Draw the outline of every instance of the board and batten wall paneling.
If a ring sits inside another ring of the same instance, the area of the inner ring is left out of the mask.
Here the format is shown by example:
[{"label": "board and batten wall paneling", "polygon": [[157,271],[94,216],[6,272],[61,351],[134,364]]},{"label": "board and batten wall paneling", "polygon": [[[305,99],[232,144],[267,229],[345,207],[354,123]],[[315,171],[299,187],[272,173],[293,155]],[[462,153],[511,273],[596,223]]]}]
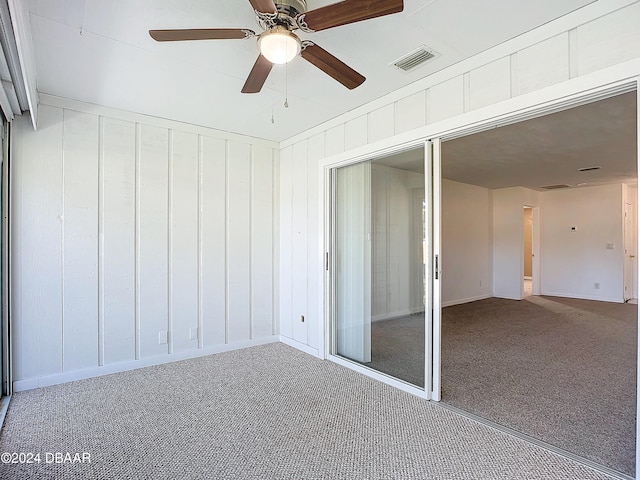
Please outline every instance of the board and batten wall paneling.
[{"label": "board and batten wall paneling", "polygon": [[279,173],[280,184],[279,193],[279,203],[280,207],[279,224],[280,229],[279,242],[279,310],[280,334],[289,338],[293,338],[292,323],[292,308],[293,290],[292,275],[294,267],[292,261],[293,237],[293,148],[288,148],[280,152]]},{"label": "board and batten wall paneling", "polygon": [[395,133],[398,134],[426,125],[426,93],[424,90],[417,93],[397,101],[395,105]]},{"label": "board and batten wall paneling", "polygon": [[307,233],[308,211],[307,184],[308,186],[307,165],[307,141],[294,145],[292,155],[292,192],[293,206],[292,217],[293,227],[292,264],[296,267],[293,272],[292,281],[292,339],[307,345],[307,329],[308,321],[304,321],[303,317],[307,316],[308,274],[308,237]]},{"label": "board and batten wall paneling", "polygon": [[273,275],[275,264],[273,257],[274,244],[273,239],[274,228],[272,219],[273,215],[273,153],[272,149],[261,147],[252,147],[251,183],[251,258],[252,262],[251,287],[252,335],[259,337],[268,336],[274,334],[273,311],[274,298],[273,291]]},{"label": "board and batten wall paneling", "polygon": [[109,372],[146,365],[218,351],[277,339],[278,321],[274,318],[276,211],[279,196],[274,172],[280,157],[275,144],[247,137],[231,136],[185,125],[183,130],[140,115],[108,110],[109,116],[97,114],[94,107],[72,108],[41,104],[39,130],[35,132],[25,118],[17,118],[12,127],[12,245],[14,377],[17,390],[98,374],[105,367]]},{"label": "board and batten wall paneling", "polygon": [[[350,121],[346,122],[344,128],[345,140],[345,148],[347,151],[368,143],[368,116],[361,116]],[[322,142],[322,152],[324,152],[324,142]]]},{"label": "board and batten wall paneling", "polygon": [[137,188],[138,194],[138,260],[138,286],[137,291],[138,301],[140,357],[145,358],[168,353],[168,344],[159,344],[158,337],[159,331],[168,331],[168,212],[169,130],[164,128],[140,125],[138,145],[139,151]]},{"label": "board and batten wall paneling", "polygon": [[169,173],[170,189],[169,193],[170,201],[170,299],[169,344],[171,353],[193,349],[197,345],[198,311],[198,237],[199,139],[196,134],[174,131],[170,137],[170,164]]},{"label": "board and batten wall paneling", "polygon": [[522,94],[537,90],[569,79],[570,75],[569,40],[568,32],[536,44],[517,53],[515,69],[516,78],[512,90],[518,94]]},{"label": "board and batten wall paneling", "polygon": [[322,194],[317,177],[320,159],[324,157],[324,135],[315,135],[308,140],[308,156],[307,175],[308,179],[307,190],[307,199],[308,203],[307,210],[307,226],[308,246],[307,257],[308,273],[307,284],[308,288],[307,301],[307,331],[308,345],[316,349],[321,348],[322,337],[318,328],[322,321],[323,282],[321,280],[325,266],[325,257],[323,249],[322,232],[321,225],[323,221],[323,215]]},{"label": "board and batten wall paneling", "polygon": [[578,64],[578,74],[583,75],[611,65],[635,58],[640,57],[640,29],[638,25],[640,21],[640,3],[637,2],[633,4],[578,27],[576,33]]},{"label": "board and batten wall paneling", "polygon": [[101,178],[99,224],[101,240],[100,257],[101,266],[100,271],[100,357],[101,364],[107,364],[135,360],[135,342],[136,338],[135,323],[135,172],[136,128],[133,122],[101,117],[101,138],[99,156]]},{"label": "board and batten wall paneling", "polygon": [[251,149],[249,145],[232,142],[228,142],[227,147],[228,160],[227,167],[227,190],[229,215],[227,215],[227,244],[228,260],[227,295],[228,307],[228,341],[233,342],[251,337],[251,253]]},{"label": "board and batten wall paneling", "polygon": [[368,118],[368,141],[371,142],[393,136],[395,132],[395,104],[390,104],[369,113]]},{"label": "board and batten wall paneling", "polygon": [[19,195],[11,200],[12,220],[13,276],[12,301],[13,307],[12,334],[14,378],[26,378],[61,373],[63,364],[62,283],[62,209],[63,201],[62,162],[63,110],[42,106],[39,110],[40,131],[34,132],[30,123],[24,116],[15,119],[12,126],[17,141],[12,142],[14,164],[11,172],[13,189]]},{"label": "board and batten wall paneling", "polygon": [[200,222],[201,250],[201,276],[200,293],[202,337],[202,345],[209,346],[226,343],[226,267],[226,195],[227,188],[226,181],[226,140],[202,137],[201,168],[201,193],[200,202],[201,218]]},{"label": "board and batten wall paneling", "polygon": [[464,105],[464,85],[463,76],[460,75],[432,87],[427,92],[427,122],[432,123],[462,114],[465,110]]},{"label": "board and batten wall paneling", "polygon": [[[326,156],[330,156],[344,151],[346,142],[345,141],[345,125],[341,124],[326,131],[325,134],[325,150]],[[367,143],[372,142],[369,139]]]},{"label": "board and batten wall paneling", "polygon": [[473,70],[469,74],[469,109],[473,110],[511,98],[511,57],[504,57],[500,59]]},{"label": "board and batten wall paneling", "polygon": [[62,274],[63,288],[63,343],[64,353],[63,362],[64,370],[75,370],[92,367],[96,364],[98,357],[98,225],[95,220],[98,216],[98,159],[94,152],[98,152],[99,134],[98,116],[66,110],[64,114],[63,135],[63,270]]}]

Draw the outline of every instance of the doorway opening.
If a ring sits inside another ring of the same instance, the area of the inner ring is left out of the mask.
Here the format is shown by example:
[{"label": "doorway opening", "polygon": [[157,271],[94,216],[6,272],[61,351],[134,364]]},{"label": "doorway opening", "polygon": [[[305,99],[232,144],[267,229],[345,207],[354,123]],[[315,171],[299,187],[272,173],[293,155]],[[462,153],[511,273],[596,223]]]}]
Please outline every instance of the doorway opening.
[{"label": "doorway opening", "polygon": [[[551,114],[443,142],[442,147],[443,296],[442,325],[442,402],[543,442],[559,450],[627,475],[635,475],[636,372],[637,356],[637,306],[624,303],[624,255],[635,254],[637,211],[627,220],[630,239],[623,240],[624,206],[629,192],[637,192],[637,103],[635,90]],[[526,257],[525,239],[531,239],[531,296],[524,296]],[[452,288],[447,283],[447,272],[468,271],[466,276]],[[531,233],[525,233],[527,207],[531,207]],[[492,287],[481,288],[488,277]],[[637,196],[627,203],[635,208]]]},{"label": "doorway opening", "polygon": [[523,298],[527,297],[532,295],[532,274],[533,252],[533,208],[525,206],[523,209],[523,251]]}]

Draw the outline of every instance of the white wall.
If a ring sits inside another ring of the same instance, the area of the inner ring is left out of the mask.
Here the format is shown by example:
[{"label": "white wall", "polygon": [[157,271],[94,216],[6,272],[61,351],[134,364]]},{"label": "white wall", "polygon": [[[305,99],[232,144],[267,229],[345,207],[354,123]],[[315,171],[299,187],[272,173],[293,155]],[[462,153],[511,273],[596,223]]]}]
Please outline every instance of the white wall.
[{"label": "white wall", "polygon": [[442,188],[442,306],[448,306],[490,297],[492,292],[492,206],[491,191],[486,188],[443,179]]},{"label": "white wall", "polygon": [[[543,192],[540,196],[541,203],[541,286],[543,295],[550,295],[618,302],[623,301],[623,199],[622,184]],[[574,232],[570,227],[577,227]],[[600,288],[594,287],[597,282]]]},{"label": "white wall", "polygon": [[[14,376],[17,390],[70,379],[84,371],[91,375],[277,339],[274,280],[277,200],[274,180],[279,152],[273,143],[107,109],[96,112],[96,107],[73,102],[57,101],[39,108],[39,130],[35,132],[25,116],[12,123],[12,289]],[[159,332],[168,331],[168,344],[159,344]]]},{"label": "white wall", "polygon": [[[537,105],[549,98],[575,93],[587,84],[603,85],[611,80],[599,74],[610,66],[614,78],[619,65],[636,73],[640,51],[640,2],[629,0],[612,0],[605,2],[597,2],[421,80],[411,85],[365,105],[281,143],[280,212],[280,286],[279,299],[282,336],[291,339],[298,347],[323,355],[324,322],[324,240],[327,236],[324,220],[324,167],[348,162],[353,158],[366,159],[369,154],[400,144],[423,139],[434,133],[501,115],[503,105],[509,104],[513,110]],[[305,230],[295,229],[289,219],[293,209],[304,205],[310,214],[305,224]],[[297,304],[295,314],[290,311],[293,300],[293,285],[298,285],[301,280],[307,281],[306,302]],[[300,255],[305,261],[293,263],[289,260],[294,242],[306,238],[306,256]],[[293,328],[300,311],[307,312],[308,321],[304,326],[304,335]],[[293,166],[299,163],[306,167],[306,184],[302,175],[292,176]],[[587,80],[578,87],[571,87],[583,79]]]},{"label": "white wall", "polygon": [[[424,175],[381,165],[373,164],[371,176],[372,230],[372,317],[374,321],[399,317],[425,310],[422,301],[423,280],[422,272],[422,258],[415,255],[415,251],[422,252],[422,231],[414,231],[414,193],[416,189],[424,196]],[[417,257],[420,262],[418,268],[414,265]],[[420,294],[415,296],[416,284]]]}]

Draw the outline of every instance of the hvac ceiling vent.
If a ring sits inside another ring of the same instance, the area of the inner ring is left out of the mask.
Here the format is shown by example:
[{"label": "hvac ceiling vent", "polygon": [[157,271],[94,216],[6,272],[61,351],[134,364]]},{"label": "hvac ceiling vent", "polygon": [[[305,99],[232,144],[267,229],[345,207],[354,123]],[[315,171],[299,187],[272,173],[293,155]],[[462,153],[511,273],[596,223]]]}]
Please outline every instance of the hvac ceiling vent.
[{"label": "hvac ceiling vent", "polygon": [[569,188],[571,186],[564,184],[558,184],[554,185],[550,185],[542,186],[539,188],[550,190],[561,189],[565,188]]},{"label": "hvac ceiling vent", "polygon": [[399,69],[406,72],[411,70],[438,56],[436,52],[424,45],[398,59],[390,64]]}]

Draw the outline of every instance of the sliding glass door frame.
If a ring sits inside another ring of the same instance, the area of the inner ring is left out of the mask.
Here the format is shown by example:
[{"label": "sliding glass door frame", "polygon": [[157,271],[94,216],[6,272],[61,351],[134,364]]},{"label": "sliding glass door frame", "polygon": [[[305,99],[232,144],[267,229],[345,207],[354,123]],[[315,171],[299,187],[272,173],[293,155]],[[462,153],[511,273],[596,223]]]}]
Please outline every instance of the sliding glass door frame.
[{"label": "sliding glass door frame", "polygon": [[441,233],[441,138],[433,138],[425,142],[425,189],[426,195],[425,230],[425,268],[425,298],[427,299],[425,309],[425,389],[427,398],[439,402],[441,395],[441,277],[442,276]]},{"label": "sliding glass door frame", "polygon": [[[1,206],[0,211],[2,216],[1,220],[0,243],[1,298],[0,344],[1,366],[0,368],[1,386],[0,396],[10,397],[12,393],[12,363],[10,325],[10,268],[9,232],[10,220],[9,216],[10,208],[10,173],[10,124],[4,122],[2,126],[3,132],[1,145],[2,149],[1,176],[0,175],[1,187],[0,191],[1,199]],[[6,411],[4,404],[0,411]]]},{"label": "sliding glass door frame", "polygon": [[[629,91],[635,90],[638,105],[637,138],[640,139],[640,79],[637,63],[629,62],[534,92],[514,98],[426,126],[409,134],[403,134],[389,139],[381,145],[364,146],[354,150],[333,155],[322,162],[320,168],[324,173],[321,177],[322,188],[325,193],[325,252],[327,256],[327,266],[324,277],[325,292],[324,307],[325,321],[319,325],[324,341],[320,349],[321,357],[335,361],[369,376],[419,396],[437,400],[439,396],[439,374],[436,372],[436,382],[424,390],[408,386],[403,382],[395,382],[387,376],[374,372],[331,355],[330,346],[330,324],[332,316],[330,288],[331,245],[330,218],[330,171],[339,166],[357,162],[376,156],[424,143],[425,139],[437,139],[442,142],[486,130],[551,113]],[[636,470],[640,472],[640,441],[636,441]],[[638,392],[638,412],[640,412],[640,368],[636,368]],[[640,439],[640,421],[636,421],[637,432],[636,439]],[[640,358],[640,330],[638,336],[638,358]],[[431,278],[432,270],[427,266],[427,279]],[[638,222],[636,235],[640,236],[640,222]],[[638,156],[638,171],[640,171],[640,150]],[[431,332],[434,337],[441,332]],[[640,277],[640,261],[637,269]],[[439,351],[439,343],[433,343]],[[431,376],[435,373],[431,364]],[[440,352],[435,351],[437,360]],[[428,359],[434,352],[429,352]]]},{"label": "sliding glass door frame", "polygon": [[[430,289],[435,285],[430,279],[434,273],[433,256],[429,252],[439,252],[439,246],[434,248],[430,235],[433,228],[431,223],[434,218],[433,211],[434,207],[438,213],[435,217],[439,223],[439,206],[433,207],[433,185],[437,188],[438,200],[440,180],[434,181],[427,172],[439,172],[439,162],[434,171],[432,150],[439,156],[439,141],[426,141],[422,139],[417,141],[391,148],[372,156],[357,157],[345,162],[325,167],[323,178],[325,194],[328,202],[325,212],[325,243],[327,247],[325,253],[325,290],[327,294],[325,298],[325,310],[328,320],[325,324],[323,335],[325,339],[325,358],[346,366],[366,375],[421,397],[435,400],[439,399],[439,386],[440,366],[433,367],[432,362],[434,358],[439,362],[440,329],[439,324],[439,303],[436,309],[432,303],[434,296]],[[410,384],[383,373],[366,367],[337,354],[338,346],[335,333],[337,328],[336,278],[338,265],[336,254],[337,249],[336,240],[337,193],[336,189],[338,169],[423,146],[425,171],[425,213],[423,229],[424,233],[424,289],[423,293],[425,300],[425,389]],[[438,394],[434,396],[434,378]],[[437,322],[432,321],[434,312],[437,316]],[[434,298],[440,299],[439,289]]]}]

